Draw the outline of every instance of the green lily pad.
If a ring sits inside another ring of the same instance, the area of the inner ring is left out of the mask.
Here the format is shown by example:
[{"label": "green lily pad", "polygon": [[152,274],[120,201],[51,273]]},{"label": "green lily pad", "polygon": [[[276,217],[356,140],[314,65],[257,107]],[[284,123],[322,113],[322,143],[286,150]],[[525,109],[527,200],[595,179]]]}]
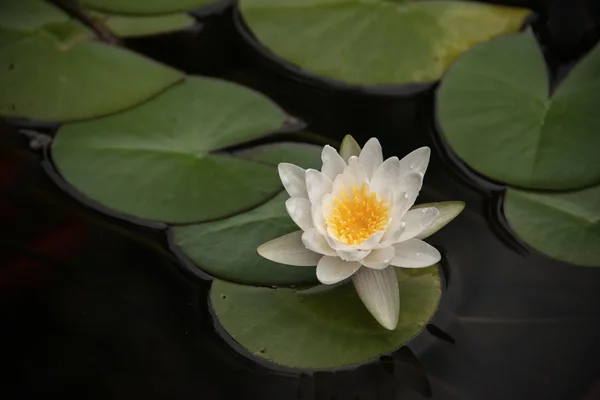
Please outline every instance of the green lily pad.
[{"label": "green lily pad", "polygon": [[543,56],[532,32],[507,36],[475,48],[454,63],[443,80],[438,95],[438,109],[441,128],[450,146],[467,165],[488,177],[522,187],[545,189],[574,189],[600,182],[600,164],[597,159],[597,150],[600,146],[600,123],[597,106],[600,102],[600,44],[591,50],[571,72],[549,98],[549,81]]},{"label": "green lily pad", "polygon": [[419,269],[396,269],[400,290],[400,314],[398,326],[393,332],[379,326],[362,304],[352,284],[348,284],[333,290],[301,295],[292,289],[252,287],[218,280],[213,281],[210,297],[217,320],[236,341],[250,353],[277,364],[295,368],[331,368],[361,363],[396,350],[418,334],[436,311],[441,295],[440,279],[438,266]]},{"label": "green lily pad", "polygon": [[92,8],[102,11],[106,11],[115,13],[132,14],[164,14],[190,10],[219,2],[216,0],[148,0],[144,1],[134,0],[82,0],[83,3]]},{"label": "green lily pad", "polygon": [[178,71],[126,50],[92,40],[91,34],[76,24],[68,23],[44,27],[32,34],[23,34],[0,29],[0,43],[3,47],[0,56],[0,115],[48,121],[69,121],[96,117],[129,108],[155,95],[183,77]]},{"label": "green lily pad", "polygon": [[282,110],[261,94],[238,85],[215,79],[197,77],[188,79],[149,101],[125,112],[95,120],[64,125],[53,142],[52,155],[56,166],[61,175],[82,194],[109,208],[128,215],[146,219],[180,223],[196,222],[228,216],[254,207],[272,197],[281,189],[280,182],[271,165],[242,158],[222,149],[261,137],[281,129],[286,118]]},{"label": "green lily pad", "polygon": [[161,34],[182,30],[192,27],[195,23],[195,19],[186,13],[179,13],[159,15],[139,16],[134,16],[102,13],[93,11],[89,11],[90,16],[100,21],[115,35],[121,37],[134,37]]},{"label": "green lily pad", "polygon": [[49,2],[42,0],[2,0],[0,3],[0,28],[10,30],[28,32],[32,32],[45,25],[50,24],[59,24],[66,23],[70,19],[68,15],[62,11],[52,6]]},{"label": "green lily pad", "polygon": [[[222,220],[195,225],[175,227],[171,228],[172,242],[202,269],[213,275],[226,280],[247,284],[270,285],[295,285],[317,283],[315,267],[298,267],[283,265],[267,260],[257,254],[256,248],[266,242],[299,229],[289,216],[285,208],[285,201],[289,196],[283,192],[268,202],[248,212]],[[276,164],[283,161],[292,163],[305,168],[321,168],[321,147],[311,145],[294,143],[277,143],[268,145],[259,146],[236,153],[240,157],[273,164],[271,175],[278,176]]]},{"label": "green lily pad", "polygon": [[499,6],[473,2],[450,1],[328,0],[240,0],[239,6],[242,17],[258,41],[277,56],[311,74],[351,84],[395,84],[415,82],[432,82],[438,80],[453,59],[476,44],[505,33],[518,31],[531,11],[526,9]]},{"label": "green lily pad", "polygon": [[553,258],[581,266],[600,266],[600,186],[577,191],[557,193],[542,193],[511,189],[507,189],[504,207],[504,212],[510,226],[521,239],[535,249]]}]

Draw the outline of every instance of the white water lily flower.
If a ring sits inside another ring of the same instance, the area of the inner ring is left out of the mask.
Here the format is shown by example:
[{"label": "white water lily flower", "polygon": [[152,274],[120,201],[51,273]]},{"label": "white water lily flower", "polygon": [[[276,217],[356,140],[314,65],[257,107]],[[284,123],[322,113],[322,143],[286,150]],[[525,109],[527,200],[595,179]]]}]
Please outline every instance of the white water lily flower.
[{"label": "white water lily flower", "polygon": [[[278,167],[281,180],[290,197],[286,202],[287,211],[300,230],[265,243],[258,248],[258,253],[266,258],[279,263],[298,266],[316,266],[317,279],[323,284],[332,285],[351,277],[360,298],[377,321],[390,331],[396,328],[399,316],[399,295],[398,282],[393,267],[418,268],[431,266],[441,259],[439,251],[420,239],[420,235],[437,230],[434,225],[441,213],[435,206],[411,209],[420,191],[430,155],[429,147],[419,148],[400,160],[394,156],[383,161],[381,145],[376,138],[369,139],[362,150],[351,137],[346,137],[340,151],[345,159],[332,146],[325,146],[322,152],[322,171],[311,169],[305,170],[293,164],[281,163]],[[440,227],[453,218],[445,215],[439,223]]]}]

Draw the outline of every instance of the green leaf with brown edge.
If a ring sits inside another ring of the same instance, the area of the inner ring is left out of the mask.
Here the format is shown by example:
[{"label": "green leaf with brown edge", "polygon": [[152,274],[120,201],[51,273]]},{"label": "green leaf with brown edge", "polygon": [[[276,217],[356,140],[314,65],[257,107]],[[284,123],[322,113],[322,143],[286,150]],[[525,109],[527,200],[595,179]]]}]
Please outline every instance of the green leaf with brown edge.
[{"label": "green leaf with brown edge", "polygon": [[291,289],[246,286],[214,279],[210,294],[211,304],[218,321],[228,334],[250,353],[277,364],[294,368],[332,368],[362,363],[394,351],[409,341],[421,331],[436,311],[441,295],[440,277],[438,266],[419,269],[396,269],[400,290],[400,314],[398,326],[394,331],[385,330],[375,321],[362,304],[353,286],[348,284],[332,290],[308,294],[301,294]]}]

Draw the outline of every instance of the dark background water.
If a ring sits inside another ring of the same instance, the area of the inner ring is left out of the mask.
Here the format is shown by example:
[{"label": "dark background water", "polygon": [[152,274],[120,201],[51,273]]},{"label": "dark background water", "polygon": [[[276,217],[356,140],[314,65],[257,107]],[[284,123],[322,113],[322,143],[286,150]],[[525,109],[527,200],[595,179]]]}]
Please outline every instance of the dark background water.
[{"label": "dark background water", "polygon": [[[0,344],[4,365],[2,398],[34,398],[49,395],[95,399],[169,398],[173,399],[350,400],[385,399],[545,399],[600,399],[600,269],[577,267],[549,259],[516,240],[503,220],[501,210],[502,186],[478,176],[460,164],[445,146],[436,128],[434,113],[434,88],[412,97],[380,96],[315,87],[291,78],[260,57],[237,34],[230,11],[203,19],[195,30],[126,41],[127,46],[192,73],[216,76],[245,84],[269,95],[291,113],[307,122],[309,130],[337,141],[350,132],[361,144],[373,135],[382,140],[385,156],[402,155],[424,144],[432,147],[432,157],[419,202],[461,200],[468,204],[462,215],[428,240],[443,252],[447,284],[438,312],[427,329],[402,350],[351,371],[293,372],[265,366],[232,348],[212,321],[207,301],[208,282],[187,273],[168,251],[163,232],[119,221],[81,204],[59,188],[42,167],[47,166],[43,150],[31,149],[30,138],[14,129],[28,124],[14,120],[0,125],[0,230]],[[600,37],[600,1],[509,2],[534,8],[539,14],[533,25],[548,60],[553,81],[558,83],[574,62]],[[55,128],[31,125],[51,137]]]}]

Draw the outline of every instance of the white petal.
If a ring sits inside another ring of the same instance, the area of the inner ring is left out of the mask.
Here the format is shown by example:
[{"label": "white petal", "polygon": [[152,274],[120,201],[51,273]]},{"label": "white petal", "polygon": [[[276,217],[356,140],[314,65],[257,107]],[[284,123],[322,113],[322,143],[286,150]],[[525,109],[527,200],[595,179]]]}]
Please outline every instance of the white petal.
[{"label": "white petal", "polygon": [[394,330],[398,324],[400,302],[399,293],[398,281],[393,267],[389,267],[382,270],[377,270],[369,268],[361,268],[357,273],[352,276],[352,280],[359,296],[366,308],[377,321],[385,328],[389,330]]},{"label": "white petal", "polygon": [[295,165],[288,163],[280,163],[278,166],[278,170],[280,178],[284,187],[290,196],[291,197],[295,197],[308,198],[305,180],[305,170]]},{"label": "white petal", "polygon": [[307,249],[301,241],[302,231],[296,231],[272,240],[261,245],[257,250],[258,254],[267,259],[278,263],[299,266],[316,266],[322,256]]},{"label": "white petal", "polygon": [[366,267],[376,269],[382,269],[387,267],[392,259],[394,258],[395,252],[394,248],[392,246],[388,246],[383,248],[373,250],[368,256],[361,260],[361,264]]},{"label": "white petal", "polygon": [[349,251],[357,250],[359,248],[356,246],[350,245],[340,242],[335,236],[330,228],[328,226],[327,231],[327,235],[326,233],[325,237],[328,243],[334,250],[338,250]]},{"label": "white petal", "polygon": [[399,218],[399,224],[390,224],[384,234],[378,246],[380,248],[388,246],[395,243],[399,242],[402,235],[406,226],[406,224]]},{"label": "white petal", "polygon": [[368,250],[337,250],[336,252],[339,257],[340,258],[345,261],[359,261],[366,257],[371,252]]},{"label": "white petal", "polygon": [[400,162],[400,170],[401,174],[406,174],[410,172],[416,172],[424,175],[428,166],[430,158],[431,151],[429,147],[425,146],[415,150],[404,157]]},{"label": "white petal", "polygon": [[351,156],[359,156],[361,149],[355,139],[350,135],[346,135],[343,140],[341,144],[339,153],[343,160],[348,161]]},{"label": "white petal", "polygon": [[379,142],[376,138],[372,138],[367,141],[360,154],[359,160],[365,171],[368,179],[372,179],[373,175],[377,169],[383,162],[382,148]]},{"label": "white petal", "polygon": [[442,202],[422,204],[412,207],[416,209],[424,207],[434,207],[439,210],[439,215],[429,227],[416,236],[417,238],[422,239],[428,237],[443,227],[459,215],[465,207],[465,203],[458,201],[450,201],[446,202]]},{"label": "white petal", "polygon": [[383,231],[378,231],[371,235],[371,236],[361,243],[357,245],[358,248],[362,250],[370,250],[376,247],[380,242],[385,232],[385,231],[381,230]]},{"label": "white petal", "polygon": [[346,167],[346,163],[334,148],[328,145],[326,145],[323,149],[321,157],[323,163],[321,171],[332,180],[342,173]]},{"label": "white petal", "polygon": [[308,199],[304,198],[290,198],[286,200],[285,204],[287,211],[291,218],[296,224],[300,228],[305,231],[313,228],[312,219],[312,210],[311,212],[312,204]]},{"label": "white petal", "polygon": [[353,275],[361,266],[361,264],[357,262],[347,262],[335,257],[323,256],[318,263],[316,272],[317,278],[322,284],[334,284],[343,280]]},{"label": "white petal", "polygon": [[[406,212],[412,207],[419,194],[423,180],[423,176],[418,173],[411,173],[403,177],[394,189],[394,205],[392,211],[392,218],[403,217]],[[403,196],[406,201],[401,201]],[[399,204],[395,204],[397,200]]]},{"label": "white petal", "polygon": [[393,245],[395,249],[395,256],[390,263],[392,265],[407,268],[420,268],[430,266],[438,262],[441,258],[439,251],[432,246],[419,239],[414,238]]},{"label": "white petal", "polygon": [[336,256],[336,252],[329,246],[324,236],[315,229],[305,231],[302,235],[302,242],[306,248],[312,251],[320,254],[332,256]]},{"label": "white petal", "polygon": [[371,190],[378,192],[385,189],[394,189],[398,185],[400,174],[399,175],[400,162],[397,157],[390,157],[384,161],[374,173],[370,183]]},{"label": "white petal", "polygon": [[[313,204],[311,209],[313,224],[322,235],[325,235],[327,232],[326,222],[323,211],[322,206],[320,203]],[[325,195],[329,197],[329,194]]]},{"label": "white petal", "polygon": [[439,211],[434,207],[425,207],[425,208],[409,210],[403,217],[402,220],[405,224],[405,229],[398,239],[398,242],[406,240],[415,237],[430,227],[439,215]]},{"label": "white petal", "polygon": [[321,201],[321,200],[325,194],[330,192],[332,188],[332,181],[324,174],[319,171],[312,169],[308,169],[306,172],[306,184],[308,195],[308,197],[313,204]]}]

